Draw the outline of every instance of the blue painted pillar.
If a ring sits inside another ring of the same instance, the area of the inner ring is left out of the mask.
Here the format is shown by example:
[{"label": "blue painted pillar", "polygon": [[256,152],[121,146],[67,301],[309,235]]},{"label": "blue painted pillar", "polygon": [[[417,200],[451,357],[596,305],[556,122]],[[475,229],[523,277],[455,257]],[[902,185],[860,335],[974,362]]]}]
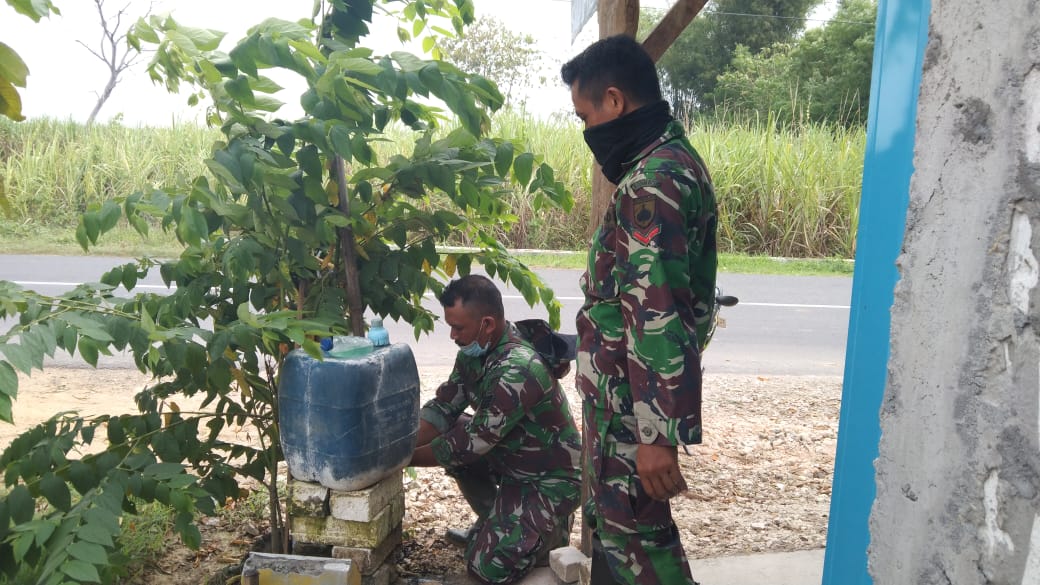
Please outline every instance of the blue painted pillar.
[{"label": "blue painted pillar", "polygon": [[867,570],[867,548],[870,540],[868,521],[876,490],[873,463],[877,456],[880,437],[879,412],[885,388],[890,335],[890,310],[898,274],[895,265],[903,240],[913,158],[918,91],[928,30],[930,0],[879,0],[864,172],[843,390],[823,580],[824,585],[868,585],[873,582]]}]

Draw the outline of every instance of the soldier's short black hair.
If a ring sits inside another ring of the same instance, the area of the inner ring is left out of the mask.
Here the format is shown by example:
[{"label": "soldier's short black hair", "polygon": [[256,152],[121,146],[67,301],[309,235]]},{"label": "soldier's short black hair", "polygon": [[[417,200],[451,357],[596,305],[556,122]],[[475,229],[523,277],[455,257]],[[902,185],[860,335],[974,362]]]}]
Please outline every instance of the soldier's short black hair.
[{"label": "soldier's short black hair", "polygon": [[504,319],[504,310],[501,293],[493,282],[485,276],[476,274],[470,274],[448,283],[439,298],[440,303],[446,308],[454,306],[459,299],[462,305],[475,311],[482,316],[490,316],[500,320]]},{"label": "soldier's short black hair", "polygon": [[634,39],[625,35],[616,35],[599,40],[588,47],[581,53],[562,66],[561,75],[563,82],[572,88],[576,84],[581,95],[593,100],[598,104],[607,88],[613,86],[642,106],[662,100],[660,84],[655,64],[641,44]]}]

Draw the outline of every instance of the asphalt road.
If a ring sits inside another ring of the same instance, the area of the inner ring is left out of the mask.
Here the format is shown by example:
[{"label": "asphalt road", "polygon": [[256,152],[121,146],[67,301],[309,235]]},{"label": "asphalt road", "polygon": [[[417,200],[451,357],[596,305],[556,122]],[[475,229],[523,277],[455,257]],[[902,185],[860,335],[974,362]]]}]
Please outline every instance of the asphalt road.
[{"label": "asphalt road", "polygon": [[[719,283],[724,292],[740,298],[740,305],[722,310],[727,327],[718,330],[703,359],[707,372],[770,375],[841,375],[843,371],[851,289],[851,277],[806,277],[728,274],[719,275]],[[0,255],[0,280],[8,280],[41,293],[55,295],[80,283],[96,281],[107,268],[130,261],[122,258]],[[446,328],[439,324],[433,333],[416,341],[409,324],[389,322],[387,326],[392,340],[408,342],[412,347],[420,368],[451,365],[457,348],[449,340]],[[547,269],[538,272],[554,290],[563,304],[561,331],[574,333],[574,317],[583,301],[578,287],[579,271]],[[507,319],[546,318],[544,306],[529,307],[515,290],[503,288]],[[140,290],[165,291],[156,271],[138,285]],[[103,359],[101,367],[132,367],[132,362],[123,355]],[[82,365],[78,360],[63,354],[53,360],[54,365],[67,366]],[[440,315],[439,307],[434,299],[428,299],[429,307]],[[6,331],[10,323],[0,325]]]}]

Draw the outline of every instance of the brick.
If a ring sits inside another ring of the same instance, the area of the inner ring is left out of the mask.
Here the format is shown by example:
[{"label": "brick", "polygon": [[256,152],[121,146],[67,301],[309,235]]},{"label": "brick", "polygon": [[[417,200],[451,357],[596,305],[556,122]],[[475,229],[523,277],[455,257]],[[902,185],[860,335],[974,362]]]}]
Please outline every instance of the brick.
[{"label": "brick", "polygon": [[382,564],[372,575],[366,576],[361,576],[360,585],[391,585],[396,579],[397,575],[396,568],[391,564]]},{"label": "brick", "polygon": [[396,497],[370,522],[353,522],[333,518],[293,517],[293,535],[295,541],[348,547],[377,548],[402,521],[404,514],[404,496],[403,492]]},{"label": "brick", "polygon": [[549,565],[552,570],[560,581],[564,583],[573,583],[579,580],[579,565],[588,559],[581,551],[574,547],[567,546],[555,549],[549,552]]},{"label": "brick", "polygon": [[243,566],[241,584],[246,585],[362,585],[362,579],[356,567],[348,560],[342,560],[294,555],[282,555],[251,552]]},{"label": "brick", "polygon": [[384,563],[389,556],[402,542],[402,528],[399,524],[384,541],[375,548],[336,546],[332,547],[331,556],[338,559],[347,559],[353,562],[363,576],[371,575]]},{"label": "brick", "polygon": [[578,580],[580,585],[591,585],[591,573],[592,559],[587,559],[580,564],[579,565],[579,578]]},{"label": "brick", "polygon": [[305,482],[293,479],[290,484],[291,502],[291,509],[294,516],[326,517],[329,513],[329,489],[316,483]]},{"label": "brick", "polygon": [[362,490],[352,491],[345,491],[331,490],[329,502],[330,514],[336,519],[359,522],[369,522],[393,500],[399,494],[403,493],[403,473],[395,473],[371,487]]}]

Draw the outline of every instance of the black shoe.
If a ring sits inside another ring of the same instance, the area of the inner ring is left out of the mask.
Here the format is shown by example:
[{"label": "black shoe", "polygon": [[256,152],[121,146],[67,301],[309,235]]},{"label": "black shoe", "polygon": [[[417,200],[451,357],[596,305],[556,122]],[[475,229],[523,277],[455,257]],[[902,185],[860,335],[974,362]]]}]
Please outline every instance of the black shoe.
[{"label": "black shoe", "polygon": [[468,529],[460,529],[454,528],[446,530],[445,537],[450,542],[457,545],[466,546],[471,538],[476,535],[476,524]]}]

